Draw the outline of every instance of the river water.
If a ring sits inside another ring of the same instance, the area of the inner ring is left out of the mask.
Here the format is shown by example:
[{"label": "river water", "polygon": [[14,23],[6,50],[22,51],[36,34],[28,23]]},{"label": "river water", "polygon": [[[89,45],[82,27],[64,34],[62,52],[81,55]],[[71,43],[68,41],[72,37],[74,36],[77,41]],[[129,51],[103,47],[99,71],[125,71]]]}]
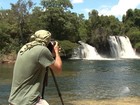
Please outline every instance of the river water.
[{"label": "river water", "polygon": [[[127,59],[123,60],[69,60],[63,61],[63,71],[61,75],[55,75],[57,80],[58,86],[62,95],[65,105],[88,105],[82,100],[87,100],[91,101],[96,100],[110,100],[120,98],[137,97],[137,101],[140,100],[140,60],[136,59]],[[4,64],[0,64],[0,105],[6,105],[8,104],[7,100],[9,95],[11,84],[13,65]],[[60,99],[57,93],[56,86],[55,88],[54,82],[50,73],[49,74],[48,87],[46,87],[45,94],[45,98],[50,104],[51,105],[61,105]],[[73,101],[82,101],[82,104],[74,103],[70,103]],[[107,105],[118,105],[116,104],[106,104]],[[95,105],[93,104],[87,104],[90,105]],[[100,104],[101,105],[106,105],[104,104]],[[132,105],[136,105],[138,104],[134,104]]]}]

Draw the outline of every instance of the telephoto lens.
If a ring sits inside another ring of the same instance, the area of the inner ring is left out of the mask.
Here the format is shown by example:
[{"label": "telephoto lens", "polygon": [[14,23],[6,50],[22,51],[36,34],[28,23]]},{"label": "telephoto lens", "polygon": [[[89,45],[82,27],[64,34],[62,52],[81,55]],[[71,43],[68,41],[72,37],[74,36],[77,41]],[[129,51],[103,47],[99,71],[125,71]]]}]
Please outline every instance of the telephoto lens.
[{"label": "telephoto lens", "polygon": [[51,53],[53,50],[54,45],[55,47],[56,42],[54,41],[50,41],[50,42],[47,47],[48,47],[48,48],[50,51]]},{"label": "telephoto lens", "polygon": [[50,42],[54,47],[56,43],[55,41],[50,41]]}]

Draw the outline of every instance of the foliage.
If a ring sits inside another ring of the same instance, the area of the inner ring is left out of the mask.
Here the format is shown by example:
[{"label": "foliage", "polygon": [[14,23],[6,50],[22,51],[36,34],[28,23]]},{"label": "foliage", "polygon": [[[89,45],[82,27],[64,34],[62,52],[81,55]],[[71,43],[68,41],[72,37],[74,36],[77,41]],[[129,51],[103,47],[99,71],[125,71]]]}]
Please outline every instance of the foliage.
[{"label": "foliage", "polygon": [[138,48],[140,48],[140,42],[139,42],[138,43],[137,42],[135,46],[136,50]]},{"label": "foliage", "polygon": [[126,13],[126,15],[123,15],[122,22],[118,20],[115,16],[107,16],[99,15],[97,10],[92,10],[89,14],[89,19],[85,19],[84,15],[82,14],[78,14],[74,12],[70,12],[73,7],[70,1],[71,0],[41,0],[40,4],[42,4],[40,6],[36,6],[31,0],[17,0],[16,4],[11,4],[11,9],[5,10],[0,10],[0,42],[1,40],[0,49],[0,53],[11,52],[14,50],[17,52],[21,45],[22,45],[27,42],[28,42],[30,36],[36,31],[40,29],[45,29],[51,32],[54,39],[59,41],[63,49],[66,54],[66,56],[70,56],[72,52],[72,50],[76,45],[76,43],[80,40],[81,40],[88,43],[93,46],[96,47],[99,52],[105,52],[105,53],[109,51],[108,38],[108,36],[113,35],[127,35],[130,39],[132,44],[134,48],[139,48],[140,38],[140,10],[138,9],[133,9],[135,10],[129,9]]},{"label": "foliage", "polygon": [[25,44],[27,40],[27,37],[29,37],[25,35],[28,35],[25,33],[29,33],[28,21],[28,17],[31,9],[33,6],[33,2],[31,0],[25,1],[27,0],[18,0],[17,3],[13,4],[11,2],[11,10],[13,13],[15,17],[15,20],[14,18],[16,25],[17,23],[17,28],[19,36],[20,35],[19,39],[20,37],[20,42],[23,44]]},{"label": "foliage", "polygon": [[64,41],[59,41],[61,49],[62,49],[62,52],[64,56],[70,57],[74,48],[77,47],[78,44],[70,42],[69,40],[62,40]]},{"label": "foliage", "polygon": [[135,27],[130,27],[132,28],[128,30],[130,31],[127,32],[128,37],[130,38],[132,43],[133,43],[134,47],[136,46],[134,45],[140,42],[140,29],[139,29]]},{"label": "foliage", "polygon": [[94,10],[89,14],[89,18],[88,23],[90,28],[89,31],[90,31],[89,38],[87,42],[92,45],[96,47],[97,48],[99,52],[107,52],[109,48],[108,49],[108,44],[107,40],[108,36],[112,35],[116,35],[120,34],[121,30],[121,23],[118,19],[113,16],[105,16],[101,15],[101,16],[98,15],[98,11]]}]

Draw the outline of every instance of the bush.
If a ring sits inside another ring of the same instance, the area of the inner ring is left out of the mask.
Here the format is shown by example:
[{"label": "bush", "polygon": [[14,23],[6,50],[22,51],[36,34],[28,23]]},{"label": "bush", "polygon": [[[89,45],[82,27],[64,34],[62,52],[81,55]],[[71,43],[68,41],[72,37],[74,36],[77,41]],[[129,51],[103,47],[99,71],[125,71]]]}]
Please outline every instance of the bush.
[{"label": "bush", "polygon": [[74,48],[78,46],[78,44],[70,42],[69,40],[62,40],[64,41],[59,41],[62,51],[62,56],[69,57],[71,57],[72,53]]},{"label": "bush", "polygon": [[138,53],[140,53],[140,42],[135,44],[135,48]]}]

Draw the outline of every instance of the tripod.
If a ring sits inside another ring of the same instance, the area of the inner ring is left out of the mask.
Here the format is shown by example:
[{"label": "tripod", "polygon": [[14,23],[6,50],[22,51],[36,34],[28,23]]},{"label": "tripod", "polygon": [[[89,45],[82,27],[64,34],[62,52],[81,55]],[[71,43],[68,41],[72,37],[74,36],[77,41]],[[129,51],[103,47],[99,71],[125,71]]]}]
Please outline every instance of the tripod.
[{"label": "tripod", "polygon": [[[62,105],[64,105],[64,104],[61,93],[59,88],[54,74],[52,69],[50,69],[54,82],[59,96],[61,101]],[[44,97],[45,86],[47,86],[48,80],[48,68],[46,68],[46,72],[45,77],[43,83],[42,97],[43,99]]]}]

